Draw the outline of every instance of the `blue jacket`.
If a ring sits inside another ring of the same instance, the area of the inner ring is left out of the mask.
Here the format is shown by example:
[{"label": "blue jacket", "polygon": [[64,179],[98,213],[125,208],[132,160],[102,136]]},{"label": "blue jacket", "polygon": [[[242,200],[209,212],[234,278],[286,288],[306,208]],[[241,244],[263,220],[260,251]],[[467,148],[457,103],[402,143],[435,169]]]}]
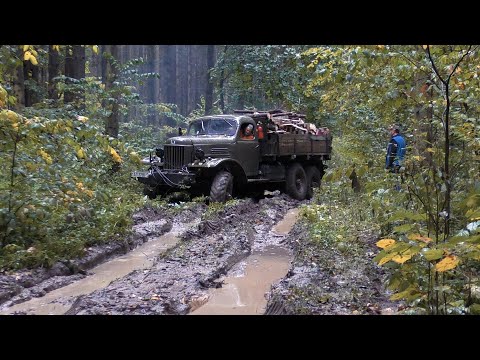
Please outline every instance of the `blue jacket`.
[{"label": "blue jacket", "polygon": [[391,139],[387,147],[386,164],[385,168],[387,169],[396,166],[402,166],[403,161],[405,156],[406,148],[406,141],[401,135],[397,134],[391,137]]}]

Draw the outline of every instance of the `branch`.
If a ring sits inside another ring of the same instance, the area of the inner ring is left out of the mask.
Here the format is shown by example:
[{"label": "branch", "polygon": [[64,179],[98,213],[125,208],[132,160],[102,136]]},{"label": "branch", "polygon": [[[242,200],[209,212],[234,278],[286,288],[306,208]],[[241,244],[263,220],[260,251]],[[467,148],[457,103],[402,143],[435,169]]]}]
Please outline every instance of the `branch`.
[{"label": "branch", "polygon": [[435,64],[431,55],[430,48],[429,44],[428,46],[427,44],[427,53],[431,64],[435,73],[439,78],[441,82],[445,85],[447,84],[443,78],[441,76]]},{"label": "branch", "polygon": [[472,45],[471,44],[466,52],[460,59],[454,67],[452,71],[448,77],[447,82],[447,84],[450,80],[452,76],[455,72],[459,65],[463,60],[469,53],[472,47]]}]

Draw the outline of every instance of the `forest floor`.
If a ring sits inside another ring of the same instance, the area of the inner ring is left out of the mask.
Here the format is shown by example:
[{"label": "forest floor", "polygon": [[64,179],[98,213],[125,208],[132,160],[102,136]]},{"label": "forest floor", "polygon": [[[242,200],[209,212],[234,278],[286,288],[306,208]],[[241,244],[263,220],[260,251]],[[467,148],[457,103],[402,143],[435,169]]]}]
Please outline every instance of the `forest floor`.
[{"label": "forest floor", "polygon": [[390,302],[384,286],[385,274],[373,261],[377,236],[372,233],[364,233],[348,250],[323,246],[311,239],[300,217],[297,221],[298,208],[309,201],[295,201],[282,193],[259,199],[243,199],[233,201],[215,211],[202,203],[183,203],[176,212],[163,212],[156,209],[146,208],[135,214],[132,234],[125,241],[90,248],[81,260],[57,263],[50,270],[40,269],[0,275],[0,314],[277,314],[394,314],[401,310],[398,304]]}]

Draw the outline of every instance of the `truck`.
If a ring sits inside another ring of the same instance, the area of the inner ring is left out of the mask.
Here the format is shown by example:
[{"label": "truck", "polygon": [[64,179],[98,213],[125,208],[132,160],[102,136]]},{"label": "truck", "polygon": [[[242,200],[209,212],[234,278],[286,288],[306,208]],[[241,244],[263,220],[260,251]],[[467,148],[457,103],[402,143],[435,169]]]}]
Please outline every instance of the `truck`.
[{"label": "truck", "polygon": [[[244,195],[247,189],[266,190],[280,190],[299,200],[312,198],[314,189],[319,187],[327,166],[324,162],[331,159],[332,145],[332,136],[328,128],[318,128],[312,123],[305,122],[305,115],[278,109],[270,111],[236,110],[231,114],[204,116],[191,121],[186,130],[179,127],[179,135],[167,139],[163,146],[157,146],[143,162],[149,167],[145,170],[132,172],[131,177],[144,184],[144,194],[153,199],[157,196],[184,189],[195,195],[207,195],[211,202],[224,202],[235,197]],[[254,134],[246,137],[245,132],[252,129]]]}]

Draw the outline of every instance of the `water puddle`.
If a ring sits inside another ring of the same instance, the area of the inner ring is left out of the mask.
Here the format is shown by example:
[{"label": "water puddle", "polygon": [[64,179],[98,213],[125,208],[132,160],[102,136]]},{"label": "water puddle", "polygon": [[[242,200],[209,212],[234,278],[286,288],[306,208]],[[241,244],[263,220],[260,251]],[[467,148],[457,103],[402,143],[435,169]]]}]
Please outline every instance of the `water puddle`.
[{"label": "water puddle", "polygon": [[[174,246],[179,240],[179,234],[186,230],[175,226],[171,231],[155,239],[153,239],[143,244],[132,251],[122,256],[94,267],[89,272],[94,274],[61,288],[52,291],[40,298],[34,298],[28,301],[10,307],[4,311],[0,312],[0,314],[10,314],[19,311],[29,314],[46,315],[58,315],[63,314],[70,308],[71,304],[77,296],[88,294],[94,291],[105,287],[113,281],[126,275],[135,270],[149,268],[153,263],[154,257]],[[199,222],[194,222],[189,225],[195,226]],[[65,305],[60,302],[69,302]]]},{"label": "water puddle", "polygon": [[[189,314],[196,315],[256,315],[264,313],[267,303],[266,295],[270,290],[271,285],[285,276],[290,266],[293,256],[290,251],[279,244],[265,246],[259,251],[255,251],[243,261],[233,267],[223,280],[223,284],[221,288],[209,290],[208,301],[203,305],[194,310]],[[271,236],[283,237],[289,233],[296,221],[299,213],[299,209],[291,209],[284,217],[271,231]]]},{"label": "water puddle", "polygon": [[300,210],[297,208],[293,208],[295,209],[290,209],[286,214],[283,219],[274,226],[271,231],[274,235],[283,236],[288,234],[296,222],[298,218],[298,215]]}]

